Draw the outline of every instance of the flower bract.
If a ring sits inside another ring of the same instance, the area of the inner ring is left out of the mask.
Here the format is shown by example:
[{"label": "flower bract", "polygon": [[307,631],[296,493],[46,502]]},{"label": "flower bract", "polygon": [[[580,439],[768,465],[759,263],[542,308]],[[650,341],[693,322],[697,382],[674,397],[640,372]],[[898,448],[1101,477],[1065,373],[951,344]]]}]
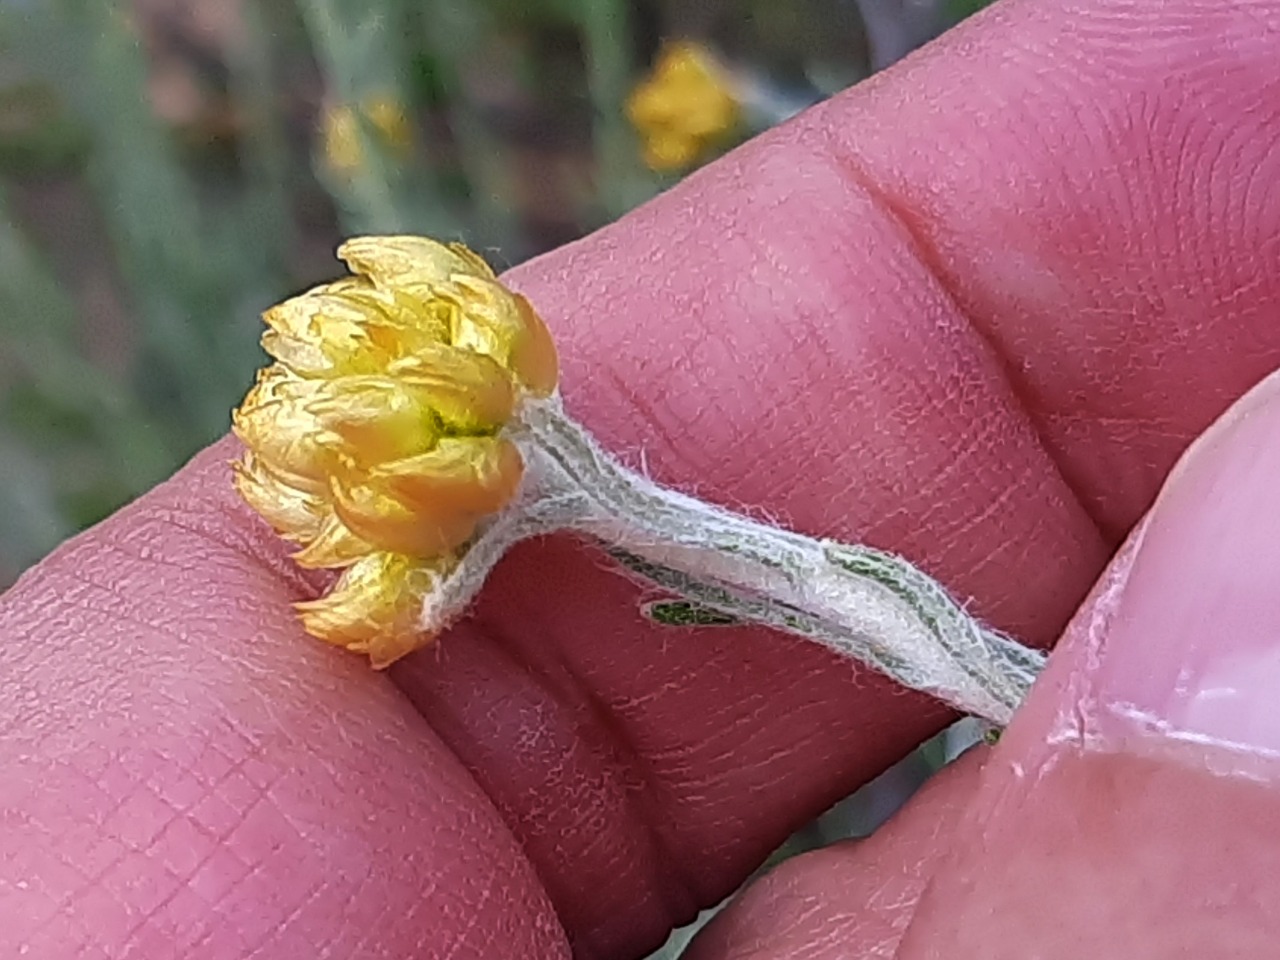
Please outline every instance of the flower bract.
[{"label": "flower bract", "polygon": [[454,566],[481,525],[510,502],[519,489],[524,465],[514,444],[503,434],[525,397],[549,397],[557,383],[557,357],[549,332],[528,301],[501,284],[484,261],[466,248],[417,237],[395,236],[352,239],[338,250],[353,275],[312,289],[266,311],[263,345],[275,362],[263,370],[233,417],[233,430],[247,448],[233,469],[239,494],[283,537],[299,546],[294,559],[302,566],[344,571],[326,596],[297,605],[304,627],[316,637],[369,655],[375,666],[385,666],[431,639],[416,628],[430,589]]}]

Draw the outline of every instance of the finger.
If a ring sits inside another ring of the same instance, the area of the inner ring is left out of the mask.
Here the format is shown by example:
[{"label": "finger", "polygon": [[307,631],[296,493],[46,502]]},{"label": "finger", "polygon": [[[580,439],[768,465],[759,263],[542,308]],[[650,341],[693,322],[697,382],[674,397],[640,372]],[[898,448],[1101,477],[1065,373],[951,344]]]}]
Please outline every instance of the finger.
[{"label": "finger", "polygon": [[198,457],[179,477],[56,553],[0,600],[0,918],[0,956],[150,958],[431,957],[452,946],[455,956],[565,957],[563,935],[531,865],[472,778],[392,686],[360,662],[307,641],[295,624],[288,603],[310,592],[271,533],[249,516],[230,490],[225,443]]},{"label": "finger", "polygon": [[831,960],[893,958],[923,890],[948,846],[951,834],[970,797],[985,750],[979,748],[936,775],[890,821],[865,840],[848,841],[787,860],[733,899],[694,939],[681,960]]},{"label": "finger", "polygon": [[[1274,73],[1280,5],[1269,3],[1009,3],[894,71],[749,146],[611,229],[512,274],[552,321],[564,350],[568,404],[614,451],[681,489],[809,531],[868,541],[918,561],[996,625],[1036,644],[1055,638],[1184,445],[1280,359],[1279,193],[1265,188],[1280,172],[1280,82]],[[531,854],[580,950],[605,955],[654,943],[675,922],[728,893],[792,828],[874,774],[943,722],[938,710],[799,641],[754,631],[671,632],[638,624],[635,592],[575,546],[552,543],[525,550],[500,571],[470,626],[400,672],[397,679],[486,787]]]},{"label": "finger", "polygon": [[[1112,467],[1116,527],[1198,425],[1207,405],[1245,388],[1280,347],[1265,310],[1275,299],[1275,277],[1228,289],[1217,278],[1240,233],[1259,240],[1237,262],[1254,266],[1266,255],[1267,198],[1242,205],[1237,196],[1275,161],[1276,117],[1236,100],[1237,83],[1252,82],[1266,105],[1275,5],[1202,6],[1185,0],[1153,10],[1115,2],[1084,10],[1016,4],[918,60],[906,77],[928,111],[908,124],[891,76],[756,144],[626,222],[515,276],[553,322],[565,347],[568,402],[612,446],[667,480],[732,505],[750,505],[804,529],[865,537],[920,560],[1000,625],[1042,643],[1055,634],[1110,549],[1065,478],[1071,464]],[[413,728],[372,678],[303,642],[285,604],[305,588],[261,567],[262,540],[225,502],[225,475],[211,463],[81,543],[7,600],[4,659],[21,658],[23,682],[2,693],[11,729],[1,759],[24,758],[22,783],[43,781],[77,801],[60,807],[28,789],[13,798],[22,826],[3,839],[47,872],[45,913],[0,935],[55,938],[91,913],[75,893],[101,882],[61,871],[120,798],[83,789],[144,751],[160,796],[184,790],[177,744],[247,738],[281,782],[270,798],[307,831],[250,834],[237,849],[250,880],[226,882],[242,913],[189,910],[188,926],[172,931],[166,910],[194,875],[145,843],[127,859],[136,876],[111,894],[120,937],[191,937],[194,923],[305,940],[364,936],[392,956],[425,939],[445,951],[536,956],[563,935],[585,956],[638,951],[733,886],[794,825],[870,775],[942,721],[942,714],[801,644],[755,632],[661,633],[638,624],[632,589],[567,543],[536,544],[502,568],[475,618],[398,677],[435,730]],[[1023,214],[1052,237],[1100,250],[1098,272],[1067,278],[1031,309],[1016,297],[989,307],[1026,325],[1001,357],[965,322],[959,277],[938,273],[953,257],[961,270],[1006,252],[995,222],[969,237],[958,226],[993,192],[987,170],[1027,195],[1030,184],[1056,184],[1085,159],[1175,196],[1186,139],[1175,133],[1193,118],[1212,123],[1187,156],[1216,158],[1186,210],[1099,217],[1117,189],[1099,177],[1075,184],[1085,215],[1067,231],[1059,208]],[[886,178],[893,135],[919,146],[942,117],[962,116],[985,131],[1016,92],[1047,134],[1076,149],[1044,151],[1014,135],[957,141],[948,168],[906,158],[895,176],[966,197],[967,207],[924,210],[917,225],[849,161],[850,146],[826,131],[876,117],[893,127],[859,163]],[[1010,387],[1005,369],[1044,371],[1047,353],[1072,391],[1116,404],[1086,411],[1085,425],[1124,427],[1129,442],[1041,444],[1037,396]],[[1092,145],[1096,131],[1162,90],[1118,38],[1161,26],[1163,67],[1185,80],[1178,98],[1153,105],[1154,135]],[[1160,266],[1182,298],[1176,309],[1132,295],[1152,248],[1138,241],[1173,225],[1184,233]],[[332,899],[377,912],[377,922],[352,924],[325,899],[314,918],[305,877],[319,876]],[[60,771],[46,752],[47,711],[84,756]],[[1156,398],[1150,411],[1110,392],[1111,376],[1138,377]],[[946,257],[924,263],[922,232],[941,217]],[[352,837],[357,851],[315,846],[315,836]],[[162,542],[158,530],[170,519],[197,530]],[[1042,77],[1068,69],[1070,89],[1046,90]],[[109,723],[101,710],[126,702],[129,724]],[[1046,318],[1079,318],[1064,332]],[[95,701],[73,680],[90,676]]]},{"label": "finger", "polygon": [[1090,608],[1075,620],[1054,663],[984,770],[983,781],[901,947],[903,958],[946,956],[959,958],[1094,957],[1105,960],[1146,956],[1247,957],[1268,954],[1280,933],[1280,879],[1280,725],[1275,718],[1276,634],[1280,624],[1275,572],[1280,569],[1280,517],[1275,508],[1275,478],[1280,464],[1280,376],[1267,381],[1194,446],[1133,543],[1107,577]]}]

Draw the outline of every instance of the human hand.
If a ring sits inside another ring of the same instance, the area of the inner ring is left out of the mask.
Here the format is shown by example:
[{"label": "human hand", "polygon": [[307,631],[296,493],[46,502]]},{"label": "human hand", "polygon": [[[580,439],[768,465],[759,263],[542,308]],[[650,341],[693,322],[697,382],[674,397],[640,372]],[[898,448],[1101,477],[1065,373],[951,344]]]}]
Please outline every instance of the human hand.
[{"label": "human hand", "polygon": [[[908,62],[753,143],[612,228],[510,275],[538,306],[560,341],[568,407],[609,447],[670,484],[804,528],[897,551],[925,567],[995,625],[1041,646],[1054,641],[1190,440],[1280,361],[1280,193],[1280,2],[1020,2],[1000,6]],[[521,548],[495,574],[473,618],[387,675],[301,636],[288,605],[318,586],[231,493],[224,442],[132,507],[57,552],[0,601],[0,918],[0,955],[135,957],[633,957],[734,888],[783,837],[947,722],[944,710],[801,641],[756,630],[669,631],[639,619],[634,588],[579,545],[558,539]],[[1260,819],[1220,819],[1166,767],[1130,755],[1098,760],[1134,740],[1121,721],[1092,725],[1094,704],[1134,700],[1177,724],[1190,714],[1173,696],[1183,664],[1192,685],[1237,661],[1261,663],[1280,611],[1262,577],[1275,563],[1273,402],[1205,441],[1150,520],[1141,550],[1119,559],[1069,630],[1050,674],[996,752],[956,765],[876,840],[791,861],[720,918],[693,953],[699,959],[891,955],[930,875],[938,876],[903,950],[957,956],[1123,956],[1211,905],[1241,932],[1267,927],[1277,848],[1263,796],[1241,799]],[[1249,752],[1273,750],[1269,675],[1259,667],[1237,681]],[[1053,896],[1085,885],[1105,905],[1055,940],[1054,915],[1079,917],[1080,901]],[[1136,847],[1119,846],[1094,804],[1103,787],[1116,824],[1127,809]],[[1221,853],[1238,897],[1214,888],[1203,846]],[[1038,910],[980,898],[1049,889]],[[1149,879],[1192,880],[1180,902]],[[1169,834],[1181,817],[1204,830]],[[1080,746],[1082,724],[1101,738]]]}]

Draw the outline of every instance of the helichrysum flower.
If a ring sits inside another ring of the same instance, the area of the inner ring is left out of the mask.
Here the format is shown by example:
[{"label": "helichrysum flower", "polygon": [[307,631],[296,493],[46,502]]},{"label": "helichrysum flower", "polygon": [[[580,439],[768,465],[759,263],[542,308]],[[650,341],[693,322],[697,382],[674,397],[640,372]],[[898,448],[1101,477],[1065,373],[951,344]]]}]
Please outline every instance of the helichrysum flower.
[{"label": "helichrysum flower", "polygon": [[982,627],[934,581],[902,559],[876,550],[815,539],[755,521],[656,485],[620,464],[565,412],[557,391],[557,359],[550,335],[528,301],[505,288],[482,260],[465,248],[411,236],[354,239],[339,249],[354,275],[308,291],[268,311],[263,345],[273,358],[232,418],[246,449],[234,470],[240,494],[284,537],[298,545],[298,564],[344,571],[326,596],[297,605],[305,628],[317,637],[367,655],[375,666],[385,666],[429,641],[464,612],[506,550],[532,536],[565,530],[596,539],[642,580],[680,598],[675,615],[656,613],[653,619],[670,624],[722,624],[746,620],[804,636],[965,710],[1004,723],[1044,663],[1042,656]]},{"label": "helichrysum flower", "polygon": [[299,549],[295,558],[300,565],[345,570],[327,596],[298,605],[305,628],[317,637],[369,655],[375,665],[384,666],[430,639],[417,629],[427,595],[486,517],[500,510],[518,492],[523,466],[518,449],[501,433],[525,396],[550,396],[557,383],[557,360],[549,333],[528,302],[499,283],[485,262],[465,248],[411,236],[353,239],[338,250],[355,275],[310,290],[267,311],[263,346],[276,362],[263,371],[233,418],[234,431],[248,449],[235,467],[237,488],[249,504]]},{"label": "helichrysum flower", "polygon": [[379,143],[393,156],[401,159],[407,156],[412,144],[412,128],[403,106],[398,99],[386,94],[369,96],[357,106],[344,103],[327,107],[321,116],[321,130],[325,162],[331,170],[342,176],[351,176],[365,167],[367,160],[360,132],[361,118],[367,120]]},{"label": "helichrysum flower", "polygon": [[649,76],[634,89],[626,105],[627,116],[643,142],[643,154],[646,164],[657,172],[678,171],[692,166],[728,137],[739,123],[742,108],[734,83],[728,72],[707,48],[688,40],[665,46]]}]

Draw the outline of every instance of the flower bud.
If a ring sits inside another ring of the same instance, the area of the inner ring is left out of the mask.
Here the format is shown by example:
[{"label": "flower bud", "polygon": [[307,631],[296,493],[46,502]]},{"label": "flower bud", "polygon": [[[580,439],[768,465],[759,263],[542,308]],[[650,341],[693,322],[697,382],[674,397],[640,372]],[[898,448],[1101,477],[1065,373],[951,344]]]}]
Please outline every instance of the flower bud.
[{"label": "flower bud", "polygon": [[627,116],[643,141],[645,162],[653,170],[663,172],[678,171],[692,166],[728,137],[740,121],[741,107],[735,85],[728,72],[707,48],[688,40],[666,46],[649,76],[634,89],[626,105]]},{"label": "flower bud", "polygon": [[524,465],[514,445],[500,434],[515,415],[522,396],[550,396],[557,383],[557,360],[549,333],[526,299],[505,289],[481,259],[461,245],[447,246],[417,237],[369,237],[350,241],[339,250],[355,275],[308,291],[267,311],[263,346],[276,362],[264,370],[233,417],[233,428],[248,450],[235,466],[235,482],[243,498],[283,536],[301,547],[295,558],[302,566],[346,569],[328,596],[299,606],[307,630],[328,641],[365,652],[381,667],[431,639],[416,630],[428,590],[454,564],[485,519],[503,509],[519,490]]}]

